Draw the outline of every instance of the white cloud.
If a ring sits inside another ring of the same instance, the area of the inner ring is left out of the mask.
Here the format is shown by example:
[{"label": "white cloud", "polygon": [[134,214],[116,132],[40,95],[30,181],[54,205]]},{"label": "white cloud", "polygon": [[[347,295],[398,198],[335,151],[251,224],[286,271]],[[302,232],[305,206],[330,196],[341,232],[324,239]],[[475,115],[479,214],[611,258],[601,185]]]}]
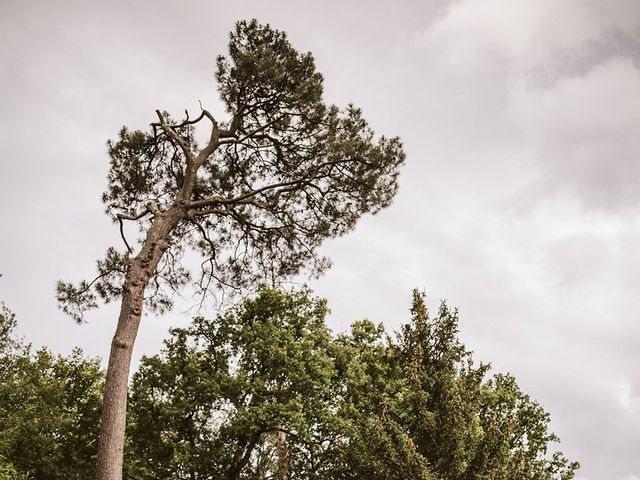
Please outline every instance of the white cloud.
[{"label": "white cloud", "polygon": [[640,24],[640,19],[637,14],[637,3],[633,0],[622,0],[606,3],[593,0],[566,0],[562,2],[555,0],[478,0],[451,2],[446,13],[421,36],[420,43],[425,47],[443,51],[445,64],[454,69],[470,71],[482,66],[491,69],[504,64],[517,71],[529,70],[556,56],[569,54],[612,33],[633,33]]},{"label": "white cloud", "polygon": [[630,179],[640,177],[640,73],[629,59],[615,58],[594,68],[585,75],[561,79],[550,89],[535,89],[527,86],[525,81],[516,81],[508,96],[506,115],[519,130],[527,147],[533,150],[538,165],[541,169],[546,187],[568,189],[578,196],[587,206],[614,207],[640,202],[640,184]]}]

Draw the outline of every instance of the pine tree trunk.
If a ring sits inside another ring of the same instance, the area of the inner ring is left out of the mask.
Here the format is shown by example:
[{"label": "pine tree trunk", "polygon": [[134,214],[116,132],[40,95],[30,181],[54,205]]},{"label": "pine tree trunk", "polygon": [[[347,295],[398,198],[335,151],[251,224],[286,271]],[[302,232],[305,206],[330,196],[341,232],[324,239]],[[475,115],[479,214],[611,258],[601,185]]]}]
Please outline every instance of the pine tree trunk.
[{"label": "pine tree trunk", "polygon": [[96,470],[96,480],[121,480],[122,476],[129,374],[133,348],[141,319],[144,299],[144,292],[158,264],[167,248],[167,241],[171,233],[184,215],[183,209],[177,204],[165,212],[156,215],[148,231],[139,255],[131,260],[123,287],[121,307],[117,327],[112,342],[105,384]]},{"label": "pine tree trunk", "polygon": [[288,461],[288,453],[286,443],[286,435],[284,431],[280,430],[278,431],[277,448],[277,474],[276,478],[279,480],[287,480],[288,476],[288,470],[289,466]]},{"label": "pine tree trunk", "polygon": [[130,365],[134,343],[140,322],[143,296],[142,292],[129,292],[124,292],[117,328],[112,341],[105,385],[96,471],[96,480],[120,480],[122,475],[128,389],[128,382]]}]

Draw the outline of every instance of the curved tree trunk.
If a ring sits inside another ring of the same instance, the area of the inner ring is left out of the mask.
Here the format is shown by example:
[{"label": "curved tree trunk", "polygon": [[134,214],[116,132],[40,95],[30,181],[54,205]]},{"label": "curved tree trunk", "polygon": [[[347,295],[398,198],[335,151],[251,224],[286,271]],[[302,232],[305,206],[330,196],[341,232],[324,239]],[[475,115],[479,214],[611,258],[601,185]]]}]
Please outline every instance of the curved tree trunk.
[{"label": "curved tree trunk", "polygon": [[167,248],[167,241],[172,231],[181,219],[184,213],[180,206],[176,205],[165,212],[158,212],[151,224],[139,255],[131,260],[123,287],[121,307],[116,331],[112,341],[108,366],[106,376],[96,470],[96,480],[121,480],[122,476],[129,374],[133,349],[142,314],[144,299],[144,292],[158,264]]}]

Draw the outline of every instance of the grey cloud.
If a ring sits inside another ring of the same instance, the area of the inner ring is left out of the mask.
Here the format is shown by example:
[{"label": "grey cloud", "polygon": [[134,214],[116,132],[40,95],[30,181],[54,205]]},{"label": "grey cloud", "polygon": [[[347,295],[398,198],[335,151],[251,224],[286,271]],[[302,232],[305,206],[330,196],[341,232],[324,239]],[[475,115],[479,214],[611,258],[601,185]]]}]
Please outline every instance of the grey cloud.
[{"label": "grey cloud", "polygon": [[640,100],[640,72],[629,59],[615,58],[593,68],[583,76],[572,76],[559,81],[550,89],[533,89],[517,84],[510,92],[507,114],[519,128],[537,159],[538,165],[543,171],[542,180],[547,188],[564,189],[577,196],[588,208],[615,208],[636,204],[640,199],[640,186],[632,180],[640,175]]}]

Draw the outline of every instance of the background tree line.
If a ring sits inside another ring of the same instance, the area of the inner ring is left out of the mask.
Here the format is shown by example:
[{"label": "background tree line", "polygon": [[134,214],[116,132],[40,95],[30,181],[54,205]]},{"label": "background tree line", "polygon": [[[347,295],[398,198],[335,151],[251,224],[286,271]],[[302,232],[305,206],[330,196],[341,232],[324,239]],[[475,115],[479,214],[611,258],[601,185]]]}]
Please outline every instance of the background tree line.
[{"label": "background tree line", "polygon": [[[428,314],[423,293],[414,290],[410,320],[393,337],[380,326],[365,320],[354,322],[348,332],[333,335],[326,325],[327,301],[315,298],[308,290],[288,292],[264,288],[254,297],[214,319],[195,318],[189,327],[172,329],[160,354],[143,358],[130,384],[125,477],[131,479],[390,479],[571,479],[578,466],[552,447],[558,438],[548,430],[549,414],[519,388],[511,375],[489,373],[489,364],[475,364],[470,351],[458,340],[458,314],[443,302],[435,315]],[[32,347],[14,336],[15,316],[3,305],[0,326],[0,480],[52,480],[93,478],[104,375],[97,359],[87,359],[78,349],[66,357]]]}]

